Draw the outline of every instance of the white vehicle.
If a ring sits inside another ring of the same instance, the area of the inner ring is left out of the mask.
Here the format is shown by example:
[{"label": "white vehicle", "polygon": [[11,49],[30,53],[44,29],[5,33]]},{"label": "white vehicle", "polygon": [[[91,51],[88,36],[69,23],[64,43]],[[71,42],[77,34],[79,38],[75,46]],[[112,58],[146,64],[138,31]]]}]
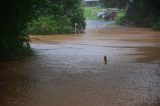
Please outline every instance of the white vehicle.
[{"label": "white vehicle", "polygon": [[99,12],[97,15],[98,18],[104,18],[104,17],[106,13],[107,12]]}]

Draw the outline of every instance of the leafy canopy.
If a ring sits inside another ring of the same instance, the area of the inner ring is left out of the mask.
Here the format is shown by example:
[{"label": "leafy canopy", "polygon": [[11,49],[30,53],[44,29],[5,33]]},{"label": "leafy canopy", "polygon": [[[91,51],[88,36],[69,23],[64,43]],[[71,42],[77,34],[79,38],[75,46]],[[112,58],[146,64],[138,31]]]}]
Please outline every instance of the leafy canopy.
[{"label": "leafy canopy", "polygon": [[1,13],[0,20],[0,33],[1,31],[0,38],[0,59],[14,58],[15,57],[27,54],[30,50],[29,41],[26,30],[28,22],[32,20],[36,15],[39,9],[44,5],[46,1],[44,0],[17,0],[19,1],[11,0],[2,0],[1,4],[0,5],[0,15]]}]

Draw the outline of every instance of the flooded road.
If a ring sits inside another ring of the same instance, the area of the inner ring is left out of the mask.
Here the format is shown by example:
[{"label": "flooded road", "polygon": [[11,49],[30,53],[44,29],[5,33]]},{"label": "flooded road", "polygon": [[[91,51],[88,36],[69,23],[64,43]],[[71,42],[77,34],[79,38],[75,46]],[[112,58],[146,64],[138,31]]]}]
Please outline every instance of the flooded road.
[{"label": "flooded road", "polygon": [[[5,62],[0,62],[0,106],[159,106],[160,104],[160,32],[155,32],[149,29],[135,28],[120,27],[118,28],[106,28],[88,29],[85,34],[72,35],[36,36],[30,36],[32,41],[31,45],[34,51],[34,55],[20,60]],[[107,64],[104,64],[103,56],[107,56]]]},{"label": "flooded road", "polygon": [[86,29],[100,28],[106,27],[108,25],[114,22],[112,21],[98,20],[87,20],[86,23]]}]

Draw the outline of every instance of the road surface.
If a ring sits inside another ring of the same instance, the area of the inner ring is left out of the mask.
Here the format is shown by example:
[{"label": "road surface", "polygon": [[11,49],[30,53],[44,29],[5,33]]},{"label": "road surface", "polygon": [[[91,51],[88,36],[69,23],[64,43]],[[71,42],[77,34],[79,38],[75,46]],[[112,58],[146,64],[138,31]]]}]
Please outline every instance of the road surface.
[{"label": "road surface", "polygon": [[[160,104],[160,32],[155,32],[149,29],[138,28],[117,27],[119,28],[93,28],[87,29],[85,34],[71,35],[62,35],[30,36],[32,41],[31,45],[34,51],[34,55],[25,58],[20,60],[5,62],[0,62],[0,106],[159,106]],[[107,64],[104,63],[104,56],[107,56]]]}]

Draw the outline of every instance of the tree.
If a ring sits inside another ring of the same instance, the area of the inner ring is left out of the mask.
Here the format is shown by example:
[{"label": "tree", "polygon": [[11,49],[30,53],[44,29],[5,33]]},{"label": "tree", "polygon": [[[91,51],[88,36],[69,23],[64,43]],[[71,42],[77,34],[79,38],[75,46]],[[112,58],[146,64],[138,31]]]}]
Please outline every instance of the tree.
[{"label": "tree", "polygon": [[70,20],[72,24],[72,28],[74,28],[74,24],[77,23],[78,23],[78,27],[79,31],[81,29],[85,29],[85,22],[84,13],[84,9],[83,11],[81,4],[82,6],[82,1],[80,0],[50,0],[52,3],[53,8],[55,8],[52,10],[56,9],[56,14],[55,11],[53,13],[54,15],[59,17],[60,16],[67,16]]},{"label": "tree", "polygon": [[[82,10],[79,8],[81,0],[17,0],[19,1],[13,0],[3,0],[1,1],[0,10],[0,15],[1,13],[0,20],[0,33],[1,31],[0,40],[0,59],[5,59],[17,57],[25,55],[31,52],[31,49],[29,43],[29,39],[27,29],[28,28],[28,24],[31,20],[37,16],[41,15],[52,14],[58,17],[59,16],[60,16],[65,20],[67,16],[67,24],[68,22],[69,24],[68,20],[69,18],[72,22],[73,25],[76,15],[79,15],[77,16],[82,17],[80,23],[83,23],[84,25],[84,22],[82,14]],[[80,10],[73,16],[69,14],[69,11],[73,10],[71,9]]]},{"label": "tree", "polygon": [[45,0],[17,0],[19,1],[11,0],[3,0],[1,1],[0,10],[0,15],[1,13],[0,20],[0,33],[1,31],[0,40],[0,59],[5,59],[12,58],[20,56],[27,54],[31,51],[29,43],[29,39],[27,35],[27,31],[26,30],[28,22],[32,20],[33,16],[34,18],[36,14],[38,9],[45,3]]},{"label": "tree", "polygon": [[[80,0],[48,0],[48,3],[45,9],[42,9],[40,12],[40,19],[36,21],[40,21],[37,23],[44,23],[46,27],[43,31],[39,30],[42,25],[40,24],[34,23],[33,22],[31,27],[30,33],[35,34],[47,34],[64,33],[73,33],[74,29],[75,22],[76,23],[78,23],[77,30],[79,30],[81,31],[85,29],[85,23],[84,12],[81,5],[82,1]],[[48,22],[46,22],[43,20],[41,19],[44,19]],[[53,23],[56,25],[51,24],[49,23]],[[48,18],[49,17],[51,18]],[[62,22],[64,23],[61,23]],[[62,24],[59,24],[60,23]]]},{"label": "tree", "polygon": [[153,27],[153,26],[157,24],[157,22],[160,22],[160,1],[158,0],[151,0],[153,1],[147,0],[132,0],[134,1],[130,3],[127,11],[126,16],[127,20],[137,26]]},{"label": "tree", "polygon": [[129,0],[100,0],[100,1],[105,7],[110,8],[116,7],[121,8],[125,8],[125,7],[127,4]]}]

